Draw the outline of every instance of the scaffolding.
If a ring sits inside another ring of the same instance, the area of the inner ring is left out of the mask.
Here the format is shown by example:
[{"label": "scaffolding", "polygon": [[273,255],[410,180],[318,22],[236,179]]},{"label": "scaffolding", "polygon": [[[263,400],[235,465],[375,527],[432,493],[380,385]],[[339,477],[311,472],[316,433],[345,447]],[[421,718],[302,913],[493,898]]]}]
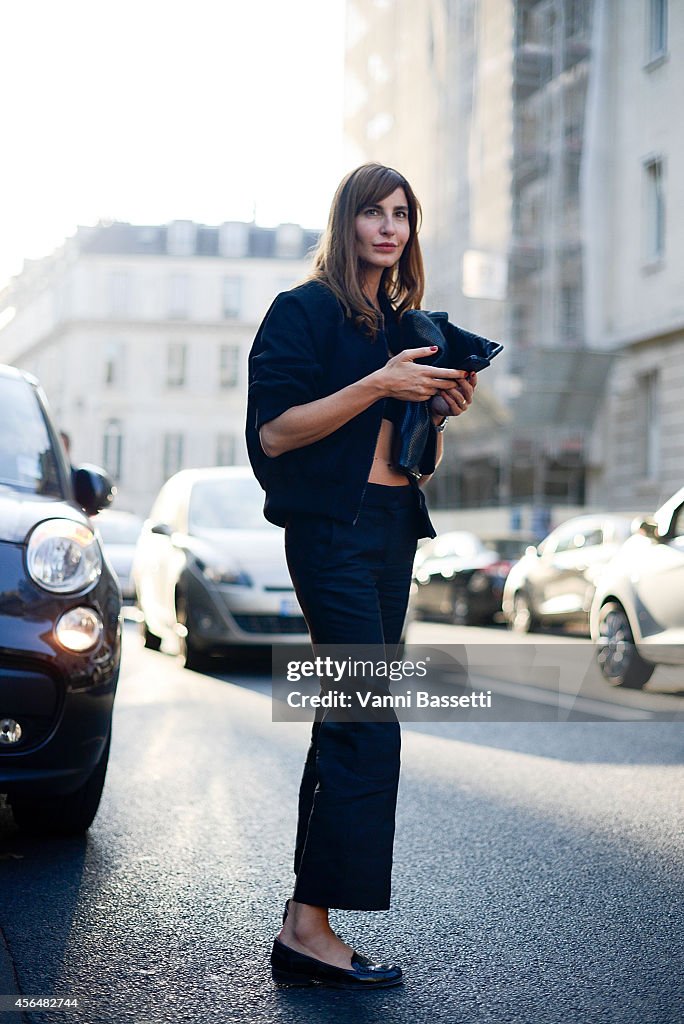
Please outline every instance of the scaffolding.
[{"label": "scaffolding", "polygon": [[[603,381],[602,370],[586,350],[583,318],[582,241],[580,230],[579,173],[583,147],[586,93],[591,52],[590,39],[593,0],[516,0],[513,74],[512,242],[509,259],[509,337],[512,343],[511,372],[522,378],[522,394],[515,407],[506,462],[508,469],[500,484],[509,501],[527,500],[580,502],[584,492],[583,478],[589,427],[602,397],[600,388],[585,389],[586,366],[593,365],[597,380]],[[536,374],[538,350],[550,350],[543,375]],[[534,409],[534,424],[526,422],[525,402]],[[558,372],[560,356],[571,357],[563,362],[564,372]],[[583,420],[578,424],[575,410],[579,403]]]}]

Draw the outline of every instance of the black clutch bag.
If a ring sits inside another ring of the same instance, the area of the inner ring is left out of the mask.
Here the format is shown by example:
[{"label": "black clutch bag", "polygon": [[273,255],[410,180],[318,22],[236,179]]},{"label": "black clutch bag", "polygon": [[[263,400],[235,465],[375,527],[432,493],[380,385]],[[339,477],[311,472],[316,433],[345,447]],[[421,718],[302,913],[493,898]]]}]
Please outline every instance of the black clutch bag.
[{"label": "black clutch bag", "polygon": [[[466,331],[450,323],[446,312],[428,312],[420,310],[410,310],[403,314],[401,321],[402,348],[415,348],[431,345],[437,346],[437,351],[434,355],[415,360],[420,363],[470,371],[479,371],[489,366],[492,359],[502,351],[504,346]],[[429,435],[431,418],[429,401],[419,402],[405,402],[405,408],[399,429],[395,430],[393,457],[394,465],[410,477],[417,478],[421,475],[419,466]]]}]

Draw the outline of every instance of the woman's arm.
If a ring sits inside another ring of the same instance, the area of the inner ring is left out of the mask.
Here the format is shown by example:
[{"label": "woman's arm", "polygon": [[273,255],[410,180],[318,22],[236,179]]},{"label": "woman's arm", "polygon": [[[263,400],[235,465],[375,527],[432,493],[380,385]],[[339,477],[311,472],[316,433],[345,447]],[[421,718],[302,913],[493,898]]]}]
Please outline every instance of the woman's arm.
[{"label": "woman's arm", "polygon": [[445,389],[453,389],[455,380],[467,384],[465,371],[440,368],[414,363],[416,359],[431,355],[434,350],[430,347],[405,350],[390,359],[384,367],[331,395],[300,405],[294,406],[261,426],[259,433],[262,448],[267,457],[276,457],[288,451],[307,446],[327,436],[380,399],[391,396],[412,401],[422,401]]}]

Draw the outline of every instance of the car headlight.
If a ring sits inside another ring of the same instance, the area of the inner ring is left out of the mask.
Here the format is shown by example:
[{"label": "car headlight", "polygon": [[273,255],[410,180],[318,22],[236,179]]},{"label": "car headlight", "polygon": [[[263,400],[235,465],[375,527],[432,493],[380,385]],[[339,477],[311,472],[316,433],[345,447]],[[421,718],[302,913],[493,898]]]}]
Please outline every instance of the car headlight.
[{"label": "car headlight", "polygon": [[202,564],[201,568],[204,576],[213,583],[237,585],[249,587],[252,586],[252,580],[246,573],[233,566],[219,565],[208,565]]},{"label": "car headlight", "polygon": [[83,589],[96,582],[102,571],[102,558],[100,548],[93,531],[83,524],[67,519],[52,519],[41,523],[35,528],[29,539],[27,554],[27,569],[33,581],[46,590],[56,593],[72,593]]},{"label": "car headlight", "polygon": [[98,644],[104,632],[104,628],[101,618],[93,608],[79,607],[70,610],[61,616],[56,625],[55,632],[60,645],[69,651],[80,653],[90,650]]}]

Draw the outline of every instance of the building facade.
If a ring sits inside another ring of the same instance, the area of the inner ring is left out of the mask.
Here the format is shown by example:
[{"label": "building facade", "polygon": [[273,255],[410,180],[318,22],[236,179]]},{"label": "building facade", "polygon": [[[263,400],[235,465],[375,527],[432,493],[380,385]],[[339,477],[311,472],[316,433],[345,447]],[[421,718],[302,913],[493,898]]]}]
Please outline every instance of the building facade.
[{"label": "building facade", "polygon": [[359,157],[394,164],[413,181],[425,208],[423,242],[428,274],[427,307],[448,309],[454,321],[505,343],[505,355],[481,376],[477,406],[455,425],[435,491],[441,507],[569,508],[589,504],[638,509],[669,493],[682,477],[680,351],[682,319],[682,127],[673,114],[682,93],[682,5],[666,0],[636,0],[629,8],[615,0],[349,0],[347,129]]},{"label": "building facade", "polygon": [[591,345],[609,348],[613,354],[599,427],[595,433],[588,497],[594,504],[633,504],[647,514],[684,485],[684,128],[678,112],[684,92],[684,6],[671,0],[646,0],[635,5],[639,16],[628,18],[619,0],[596,0],[595,46],[597,54],[595,75],[590,85],[590,143],[582,184],[586,260],[585,311],[587,336]]},{"label": "building facade", "polygon": [[318,234],[287,223],[271,229],[235,222],[212,227],[177,220],[163,227],[114,223],[79,229],[54,255],[28,264],[0,295],[0,360],[30,371],[40,379],[61,428],[70,436],[72,462],[103,464],[118,485],[117,506],[145,515],[162,483],[177,470],[185,467],[245,464],[244,423],[248,352],[258,325],[275,295],[303,279],[309,270],[308,254],[317,241]]}]

